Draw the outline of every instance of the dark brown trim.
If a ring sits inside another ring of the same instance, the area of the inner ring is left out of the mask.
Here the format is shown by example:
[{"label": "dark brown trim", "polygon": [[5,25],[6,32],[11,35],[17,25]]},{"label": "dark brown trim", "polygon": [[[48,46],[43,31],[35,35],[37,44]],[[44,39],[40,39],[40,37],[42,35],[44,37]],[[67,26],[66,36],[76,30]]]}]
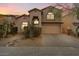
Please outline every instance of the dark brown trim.
[{"label": "dark brown trim", "polygon": [[7,17],[16,17],[16,15],[6,15],[0,14],[0,16]]},{"label": "dark brown trim", "polygon": [[18,19],[22,17],[29,17],[29,15],[24,14],[20,16],[15,19]]},{"label": "dark brown trim", "polygon": [[60,21],[56,22],[42,22],[42,24],[63,24],[63,22],[58,22]]},{"label": "dark brown trim", "polygon": [[78,26],[79,24],[79,22],[74,22],[73,25]]}]

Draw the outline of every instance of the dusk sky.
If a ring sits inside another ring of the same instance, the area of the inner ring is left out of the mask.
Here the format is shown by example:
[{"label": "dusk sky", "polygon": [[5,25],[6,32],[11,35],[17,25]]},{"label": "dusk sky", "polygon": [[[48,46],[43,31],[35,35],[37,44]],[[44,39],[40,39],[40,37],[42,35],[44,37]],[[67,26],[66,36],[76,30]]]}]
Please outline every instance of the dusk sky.
[{"label": "dusk sky", "polygon": [[[34,8],[38,8],[41,9],[46,7],[50,5],[55,5],[57,4],[49,3],[0,3],[0,14],[17,14],[15,15],[27,14],[28,12],[27,11]],[[72,4],[68,4],[71,6],[72,6]]]}]

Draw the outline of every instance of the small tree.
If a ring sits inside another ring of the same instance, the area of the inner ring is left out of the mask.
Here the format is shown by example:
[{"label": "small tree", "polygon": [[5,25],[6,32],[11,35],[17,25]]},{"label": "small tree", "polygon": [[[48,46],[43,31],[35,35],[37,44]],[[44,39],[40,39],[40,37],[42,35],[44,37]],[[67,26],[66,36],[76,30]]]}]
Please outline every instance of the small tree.
[{"label": "small tree", "polygon": [[28,27],[24,27],[24,33],[25,37],[32,37],[33,36],[33,32],[32,29],[33,31],[33,26],[29,24]]},{"label": "small tree", "polygon": [[5,20],[3,24],[3,26],[4,36],[5,38],[8,34],[10,27],[9,29],[9,25],[8,21]]}]

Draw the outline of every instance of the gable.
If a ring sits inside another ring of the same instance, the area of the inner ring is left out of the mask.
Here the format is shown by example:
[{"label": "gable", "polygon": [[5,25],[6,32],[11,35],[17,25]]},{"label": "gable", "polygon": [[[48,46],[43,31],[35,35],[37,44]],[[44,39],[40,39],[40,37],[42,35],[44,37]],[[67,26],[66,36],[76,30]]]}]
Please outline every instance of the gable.
[{"label": "gable", "polygon": [[62,15],[62,10],[56,8],[51,6],[47,7],[43,9],[42,10],[42,15],[44,16],[41,16],[45,19],[48,17],[45,17],[49,14],[47,13],[52,13],[54,16],[54,20],[60,20]]},{"label": "gable", "polygon": [[41,12],[41,10],[36,8],[35,8],[33,9],[32,9],[28,11],[29,13],[33,11],[37,11]]},{"label": "gable", "polygon": [[22,14],[24,15],[19,16],[16,18],[17,20],[21,18],[23,19],[24,17],[25,19],[30,16],[28,15]]},{"label": "gable", "polygon": [[59,11],[63,11],[62,10],[52,6],[50,6],[43,8],[42,11],[48,9],[50,10],[48,11],[52,11],[54,9]]}]

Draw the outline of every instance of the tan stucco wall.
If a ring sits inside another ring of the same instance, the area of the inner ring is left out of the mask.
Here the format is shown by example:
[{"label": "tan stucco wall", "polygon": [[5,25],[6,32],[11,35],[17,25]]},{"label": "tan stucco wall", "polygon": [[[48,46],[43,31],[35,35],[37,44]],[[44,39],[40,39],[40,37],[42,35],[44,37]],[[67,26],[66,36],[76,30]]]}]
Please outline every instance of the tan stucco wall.
[{"label": "tan stucco wall", "polygon": [[67,29],[69,28],[72,29],[73,27],[73,23],[76,18],[76,16],[72,13],[71,13],[67,15],[62,17],[63,24],[62,25],[62,32],[67,33]]}]

